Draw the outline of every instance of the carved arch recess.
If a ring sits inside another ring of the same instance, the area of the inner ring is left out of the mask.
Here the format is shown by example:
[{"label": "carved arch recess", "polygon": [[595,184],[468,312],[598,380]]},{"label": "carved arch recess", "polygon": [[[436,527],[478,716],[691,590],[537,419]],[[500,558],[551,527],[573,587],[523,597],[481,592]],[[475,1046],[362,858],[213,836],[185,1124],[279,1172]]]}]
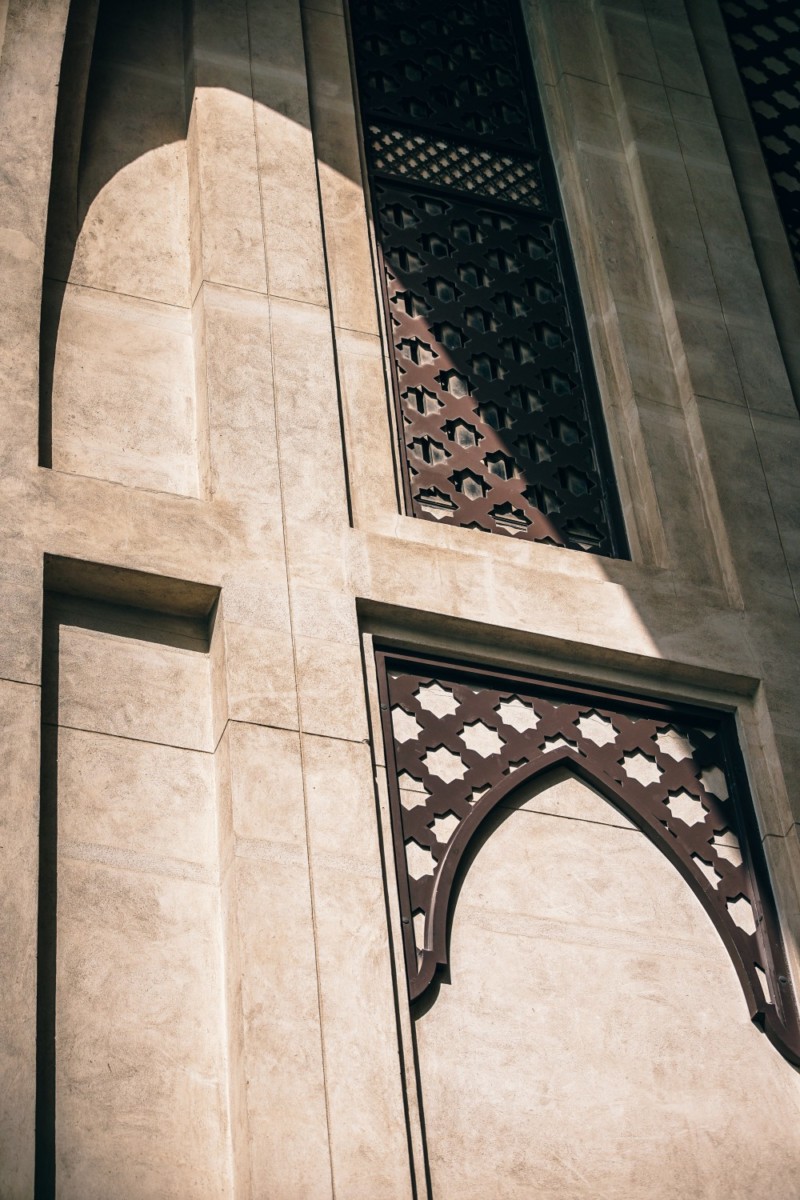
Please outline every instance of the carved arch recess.
[{"label": "carved arch recess", "polygon": [[800,1024],[732,714],[657,702],[630,696],[379,650],[376,656],[409,995],[413,1002],[426,993],[448,961],[448,919],[453,891],[468,848],[490,814],[520,786],[557,767],[568,768],[621,810],[673,863],[704,906],[731,956],[753,1019],[788,1060],[800,1066]]}]

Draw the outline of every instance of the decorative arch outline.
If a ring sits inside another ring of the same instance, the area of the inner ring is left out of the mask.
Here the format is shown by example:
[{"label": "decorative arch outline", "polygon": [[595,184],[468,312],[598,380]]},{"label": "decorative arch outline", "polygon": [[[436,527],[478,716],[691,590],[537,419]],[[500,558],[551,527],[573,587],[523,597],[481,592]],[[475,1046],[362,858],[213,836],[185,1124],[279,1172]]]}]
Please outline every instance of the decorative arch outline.
[{"label": "decorative arch outline", "polygon": [[672,704],[497,671],[493,672],[392,651],[377,650],[378,678],[409,996],[413,1002],[426,995],[448,965],[448,922],[456,883],[470,846],[490,815],[521,786],[559,767],[568,769],[615,805],[676,867],[704,907],[732,958],[752,1019],[786,1059],[800,1066],[800,1023],[732,713]]}]

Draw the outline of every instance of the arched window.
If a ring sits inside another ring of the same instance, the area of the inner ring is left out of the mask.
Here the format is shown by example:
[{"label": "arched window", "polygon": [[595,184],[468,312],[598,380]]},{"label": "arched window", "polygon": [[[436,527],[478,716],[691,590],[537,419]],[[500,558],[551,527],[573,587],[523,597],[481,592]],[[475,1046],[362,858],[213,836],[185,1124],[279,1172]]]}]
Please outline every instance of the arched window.
[{"label": "arched window", "polygon": [[609,555],[626,556],[625,542],[598,395],[550,151],[514,0],[476,0],[434,7],[425,0],[352,0],[351,22],[388,330],[393,348],[393,376],[408,511],[417,517]]}]

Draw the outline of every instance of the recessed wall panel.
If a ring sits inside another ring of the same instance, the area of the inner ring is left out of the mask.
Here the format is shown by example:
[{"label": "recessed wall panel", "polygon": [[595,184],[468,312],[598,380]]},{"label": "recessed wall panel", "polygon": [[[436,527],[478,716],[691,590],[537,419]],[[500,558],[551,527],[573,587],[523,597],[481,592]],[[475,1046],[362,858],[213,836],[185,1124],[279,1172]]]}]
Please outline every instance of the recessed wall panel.
[{"label": "recessed wall panel", "polygon": [[[54,817],[42,834],[51,839],[52,893],[43,892],[55,932],[51,979],[40,976],[40,988],[50,993],[55,1045],[39,1044],[41,1084],[51,1055],[53,1191],[62,1200],[105,1200],[108,1196],[196,1198],[231,1195],[227,1021],[224,998],[225,953],[208,637],[201,623],[108,604],[52,597],[46,607],[43,805]],[[40,1129],[40,1165],[47,1156],[46,1130]]]},{"label": "recessed wall panel", "polygon": [[[183,5],[177,2],[104,0],[98,5],[92,0],[78,0],[68,29],[62,73],[65,114],[58,111],[43,295],[41,350],[41,455],[43,464],[59,470],[167,492],[198,495],[197,424],[190,284],[190,219]],[[86,76],[82,90],[71,78],[82,71]]]}]

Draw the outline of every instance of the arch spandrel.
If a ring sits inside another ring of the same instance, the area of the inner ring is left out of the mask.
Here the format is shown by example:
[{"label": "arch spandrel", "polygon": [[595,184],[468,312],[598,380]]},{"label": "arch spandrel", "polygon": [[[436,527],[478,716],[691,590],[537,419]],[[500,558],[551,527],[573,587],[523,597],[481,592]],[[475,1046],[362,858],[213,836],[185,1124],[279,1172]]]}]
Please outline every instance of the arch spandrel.
[{"label": "arch spandrel", "polygon": [[378,663],[408,984],[412,1002],[424,996],[448,963],[447,925],[454,888],[469,848],[490,815],[522,787],[559,767],[569,770],[610,801],[667,856],[699,898],[724,942],[737,971],[751,1017],[790,1061],[800,1065],[800,1026],[732,716],[723,712],[674,706],[541,680],[479,671],[458,665],[379,651]]}]

